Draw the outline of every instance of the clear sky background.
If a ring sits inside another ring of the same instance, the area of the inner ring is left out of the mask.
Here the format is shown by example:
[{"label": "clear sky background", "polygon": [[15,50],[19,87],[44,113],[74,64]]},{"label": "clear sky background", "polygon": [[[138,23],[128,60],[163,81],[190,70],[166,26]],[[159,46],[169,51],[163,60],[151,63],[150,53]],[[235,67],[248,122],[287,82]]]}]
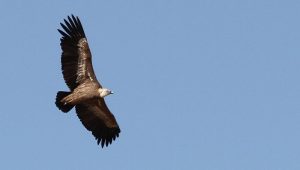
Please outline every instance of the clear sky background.
[{"label": "clear sky background", "polygon": [[[1,38],[0,75],[1,79],[0,98],[0,169],[57,170],[73,169],[140,170],[295,170],[300,168],[300,1],[287,0],[283,1],[275,0],[180,0],[169,1],[165,0],[65,1],[58,0],[44,1],[18,1],[6,0],[0,4]],[[115,94],[106,98],[107,103],[117,119],[122,131],[119,138],[108,147],[103,149],[99,147],[91,134],[82,126],[73,109],[68,115],[61,112],[53,105],[57,90],[67,90],[60,69],[60,57],[59,34],[56,29],[60,27],[59,23],[70,14],[78,15],[82,22],[92,51],[94,68],[98,78],[104,86],[113,90]]]}]

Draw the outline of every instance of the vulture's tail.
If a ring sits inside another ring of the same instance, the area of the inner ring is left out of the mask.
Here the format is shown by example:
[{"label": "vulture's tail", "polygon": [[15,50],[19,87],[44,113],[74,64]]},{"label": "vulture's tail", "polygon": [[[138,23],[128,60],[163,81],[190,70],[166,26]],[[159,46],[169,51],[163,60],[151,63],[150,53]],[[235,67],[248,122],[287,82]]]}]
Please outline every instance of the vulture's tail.
[{"label": "vulture's tail", "polygon": [[74,106],[72,105],[68,105],[61,102],[62,99],[72,93],[70,92],[59,91],[56,96],[56,101],[55,103],[59,110],[60,110],[66,113],[70,111]]}]

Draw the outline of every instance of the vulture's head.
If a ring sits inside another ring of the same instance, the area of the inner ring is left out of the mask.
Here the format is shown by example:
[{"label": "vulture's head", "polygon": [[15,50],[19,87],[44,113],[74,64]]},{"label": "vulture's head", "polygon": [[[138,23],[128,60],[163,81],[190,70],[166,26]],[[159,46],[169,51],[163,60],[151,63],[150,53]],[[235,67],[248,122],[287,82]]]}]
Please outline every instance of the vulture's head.
[{"label": "vulture's head", "polygon": [[114,93],[110,90],[105,88],[99,88],[98,91],[100,95],[100,97],[104,98],[104,97],[108,95],[112,94]]}]

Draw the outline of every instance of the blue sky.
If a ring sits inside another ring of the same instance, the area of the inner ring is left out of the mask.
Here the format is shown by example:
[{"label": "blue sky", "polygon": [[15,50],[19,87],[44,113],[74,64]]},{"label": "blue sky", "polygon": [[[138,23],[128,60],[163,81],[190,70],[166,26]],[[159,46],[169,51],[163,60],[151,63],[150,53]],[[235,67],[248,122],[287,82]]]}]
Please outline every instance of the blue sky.
[{"label": "blue sky", "polygon": [[[2,80],[0,91],[1,110],[0,127],[0,169],[80,169],[167,170],[199,169],[212,170],[287,170],[300,169],[300,77],[300,2],[291,0],[281,1],[239,0],[198,0],[176,1],[158,0],[146,1],[142,0],[120,1],[61,1],[55,0],[47,2],[35,1],[7,1],[2,2],[0,7],[1,39],[0,75]],[[67,90],[60,69],[60,59],[59,34],[56,29],[60,27],[59,23],[69,14],[78,15],[82,22],[92,51],[94,68],[98,78],[104,86],[113,90],[115,94],[106,98],[107,103],[117,119],[122,131],[119,138],[107,148],[101,149],[96,143],[93,136],[83,127],[73,109],[68,115],[61,112],[53,105],[57,90]]]}]

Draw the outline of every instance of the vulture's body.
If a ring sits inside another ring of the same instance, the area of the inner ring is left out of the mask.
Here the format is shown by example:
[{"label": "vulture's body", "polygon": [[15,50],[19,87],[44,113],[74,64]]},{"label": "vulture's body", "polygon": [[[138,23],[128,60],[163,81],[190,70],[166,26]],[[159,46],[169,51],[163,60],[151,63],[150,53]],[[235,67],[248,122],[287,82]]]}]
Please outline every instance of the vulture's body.
[{"label": "vulture's body", "polygon": [[56,97],[56,105],[61,111],[66,112],[70,111],[74,107],[76,108],[76,112],[79,118],[87,130],[91,131],[98,143],[102,146],[110,144],[119,136],[120,130],[115,118],[108,108],[103,98],[113,92],[101,86],[95,75],[92,64],[92,57],[84,31],[79,18],[72,15],[72,17],[68,17],[68,20],[64,20],[65,24],[60,23],[64,31],[58,29],[62,36],[61,41],[62,56],[61,57],[62,71],[65,82],[71,91],[67,92],[59,91]]}]

